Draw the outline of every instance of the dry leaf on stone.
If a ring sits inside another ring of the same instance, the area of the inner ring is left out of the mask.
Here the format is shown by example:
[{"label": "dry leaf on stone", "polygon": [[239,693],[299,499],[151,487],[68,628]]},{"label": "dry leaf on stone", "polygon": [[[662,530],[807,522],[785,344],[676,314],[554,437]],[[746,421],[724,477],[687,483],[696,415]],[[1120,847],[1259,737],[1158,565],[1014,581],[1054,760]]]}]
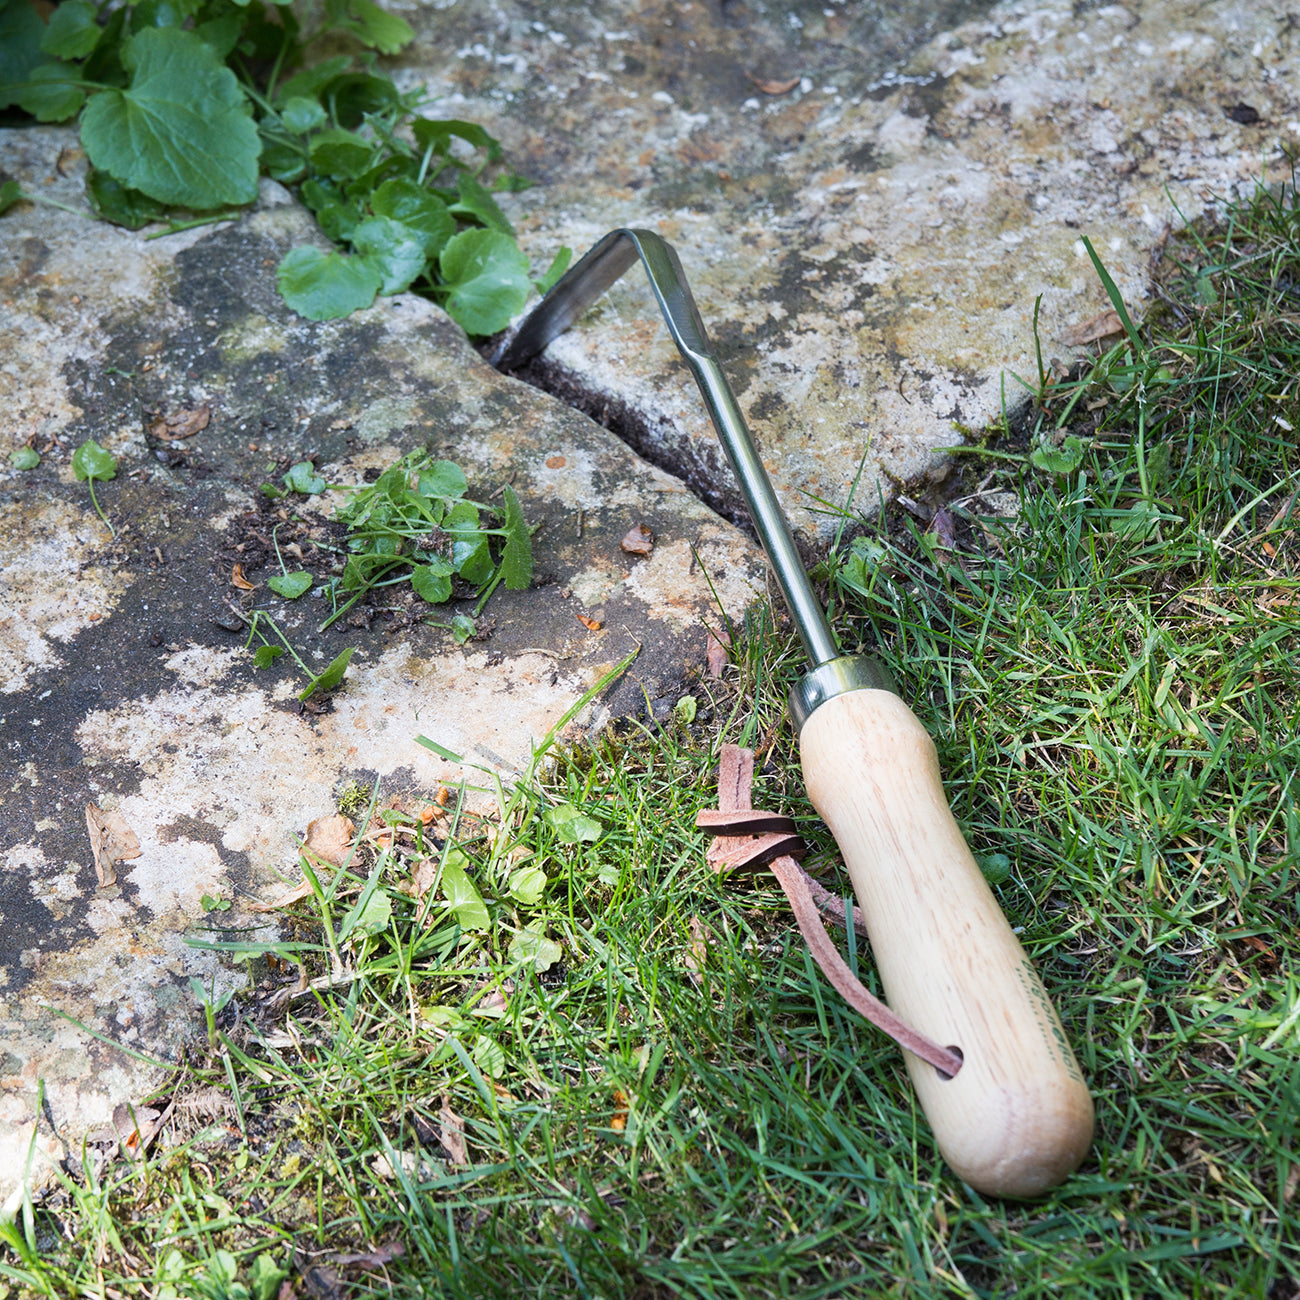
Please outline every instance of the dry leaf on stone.
[{"label": "dry leaf on stone", "polygon": [[76,168],[77,164],[85,160],[86,156],[82,149],[73,146],[61,149],[56,162],[56,170],[60,176],[67,178],[72,175]]},{"label": "dry leaf on stone", "polygon": [[470,1164],[464,1134],[464,1121],[451,1110],[449,1097],[443,1097],[439,1115],[441,1127],[440,1142],[451,1164],[463,1166]]},{"label": "dry leaf on stone", "polygon": [[402,1242],[394,1241],[380,1246],[376,1251],[352,1254],[339,1254],[331,1257],[334,1264],[343,1267],[358,1267],[364,1270],[372,1270],[384,1267],[406,1253]]},{"label": "dry leaf on stone", "polygon": [[142,854],[138,838],[122,816],[115,812],[106,812],[89,802],[84,808],[99,887],[107,887],[116,884],[115,863],[137,858]]},{"label": "dry leaf on stone", "polygon": [[746,75],[749,81],[763,94],[777,96],[787,93],[800,84],[801,77],[777,80],[760,78],[747,71]]},{"label": "dry leaf on stone", "polygon": [[232,566],[231,581],[232,585],[241,590],[251,591],[255,589],[255,584],[248,581],[243,572],[242,564],[237,563]]},{"label": "dry leaf on stone", "polygon": [[421,859],[412,876],[412,883],[415,897],[418,901],[424,898],[437,882],[439,874],[439,861],[431,856]]},{"label": "dry leaf on stone", "polygon": [[355,833],[355,823],[343,814],[333,814],[312,821],[308,826],[304,844],[305,849],[317,857],[334,866],[342,866],[352,853],[352,840]]},{"label": "dry leaf on stone", "polygon": [[652,553],[655,541],[654,535],[651,529],[644,524],[639,523],[631,527],[620,543],[621,549],[629,554],[645,557]]},{"label": "dry leaf on stone", "polygon": [[148,427],[148,433],[155,438],[170,440],[180,440],[189,438],[208,427],[211,416],[211,409],[208,405],[190,410],[182,410],[169,415],[158,414]]},{"label": "dry leaf on stone", "polygon": [[269,902],[258,902],[250,904],[250,910],[257,912],[267,912],[288,907],[310,896],[312,892],[312,887],[309,881],[304,879],[299,885]]},{"label": "dry leaf on stone", "polygon": [[724,628],[716,632],[711,627],[707,631],[706,654],[706,664],[708,675],[715,679],[721,678],[728,662],[728,648],[730,644],[730,636]]},{"label": "dry leaf on stone", "polygon": [[145,1153],[158,1133],[170,1118],[175,1109],[176,1103],[174,1099],[164,1112],[146,1106],[132,1106],[126,1103],[119,1103],[113,1110],[113,1125],[123,1150],[132,1157],[137,1157]]},{"label": "dry leaf on stone", "polygon": [[1123,325],[1115,309],[1109,309],[1088,320],[1066,328],[1058,336],[1061,342],[1069,346],[1081,346],[1122,332]]}]

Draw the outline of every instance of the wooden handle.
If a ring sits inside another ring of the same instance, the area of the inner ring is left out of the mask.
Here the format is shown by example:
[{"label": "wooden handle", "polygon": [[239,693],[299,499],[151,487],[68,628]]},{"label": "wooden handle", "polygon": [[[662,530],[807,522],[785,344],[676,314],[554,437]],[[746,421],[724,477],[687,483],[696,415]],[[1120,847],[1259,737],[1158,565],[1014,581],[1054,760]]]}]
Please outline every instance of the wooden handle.
[{"label": "wooden handle", "polygon": [[943,1157],[960,1176],[983,1194],[1016,1197],[1036,1196],[1059,1183],[1080,1163],[1092,1140],[1092,1100],[1049,998],[989,889],[946,803],[932,740],[902,700],[887,691],[864,689],[834,697],[813,710],[801,732],[802,767],[810,798],[837,838],[863,912],[887,1003],[906,1022],[941,1044],[960,1048],[964,1064],[956,1076],[946,1080],[930,1065],[906,1053],[907,1067]]}]

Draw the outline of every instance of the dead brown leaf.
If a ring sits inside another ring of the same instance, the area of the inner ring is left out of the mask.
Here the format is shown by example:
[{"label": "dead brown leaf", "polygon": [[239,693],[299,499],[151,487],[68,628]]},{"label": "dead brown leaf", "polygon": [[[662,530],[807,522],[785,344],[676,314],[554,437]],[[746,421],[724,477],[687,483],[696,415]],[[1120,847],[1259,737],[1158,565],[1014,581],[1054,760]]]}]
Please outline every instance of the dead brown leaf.
[{"label": "dead brown leaf", "polygon": [[141,854],[139,840],[124,818],[116,812],[106,812],[89,802],[84,808],[99,887],[108,887],[116,884],[115,863],[138,858]]},{"label": "dead brown leaf", "polygon": [[232,566],[231,583],[239,589],[248,591],[255,590],[255,584],[248,581],[243,572],[242,564],[237,563]]},{"label": "dead brown leaf", "polygon": [[441,1127],[440,1142],[451,1164],[463,1166],[469,1164],[468,1152],[464,1137],[464,1121],[451,1110],[449,1097],[443,1096],[439,1116]]},{"label": "dead brown leaf", "polygon": [[708,675],[715,679],[721,678],[728,662],[729,633],[724,629],[715,631],[711,628],[707,629],[706,655],[706,664]]},{"label": "dead brown leaf", "polygon": [[509,996],[514,990],[514,982],[506,978],[500,984],[485,982],[477,987],[481,989],[491,990],[473,1007],[474,1013],[495,1017],[503,1015],[507,1009]]},{"label": "dead brown leaf", "polygon": [[655,541],[654,535],[651,529],[643,523],[634,524],[620,542],[621,549],[626,553],[645,557],[652,553]]},{"label": "dead brown leaf", "polygon": [[402,1242],[395,1241],[381,1246],[376,1250],[371,1252],[350,1254],[339,1254],[331,1256],[332,1262],[341,1267],[358,1267],[364,1270],[374,1270],[384,1267],[394,1259],[401,1257],[406,1253]]},{"label": "dead brown leaf", "polygon": [[146,1152],[158,1133],[171,1117],[176,1107],[174,1100],[163,1113],[153,1108],[120,1103],[113,1110],[113,1125],[123,1150],[134,1159]]},{"label": "dead brown leaf", "polygon": [[619,1089],[614,1089],[613,1094],[615,1108],[610,1120],[610,1128],[620,1132],[625,1130],[629,1111],[629,1100],[626,1093]]},{"label": "dead brown leaf", "polygon": [[413,873],[412,880],[414,895],[417,899],[423,899],[436,883],[439,873],[439,861],[433,857],[424,857],[419,863]]},{"label": "dead brown leaf", "polygon": [[56,162],[56,170],[60,176],[69,177],[72,173],[77,163],[84,161],[86,156],[83,150],[74,146],[61,149]]},{"label": "dead brown leaf", "polygon": [[599,619],[589,617],[578,613],[576,616],[579,622],[591,631],[600,630],[603,626],[603,621]]},{"label": "dead brown leaf", "polygon": [[1113,309],[1109,309],[1094,317],[1062,330],[1058,337],[1066,346],[1080,346],[1123,332],[1123,326],[1118,313]]},{"label": "dead brown leaf", "polygon": [[352,840],[356,829],[353,821],[344,815],[336,814],[316,819],[308,825],[304,847],[315,856],[334,866],[342,866],[348,859],[352,850]]},{"label": "dead brown leaf", "polygon": [[761,78],[747,72],[746,75],[749,81],[763,94],[777,96],[787,93],[800,84],[801,78],[797,76],[792,78],[778,80]]},{"label": "dead brown leaf", "polygon": [[189,438],[209,426],[211,415],[211,408],[206,405],[200,408],[180,410],[172,414],[158,414],[148,428],[148,433],[157,438],[167,440],[181,440]]},{"label": "dead brown leaf", "polygon": [[294,1263],[298,1269],[300,1283],[315,1300],[343,1300],[344,1294],[342,1275],[336,1270],[326,1265],[312,1263],[303,1253],[297,1252]]},{"label": "dead brown leaf", "polygon": [[310,882],[304,879],[300,884],[269,902],[256,902],[249,905],[251,910],[255,912],[266,912],[286,908],[311,895],[312,889]]}]

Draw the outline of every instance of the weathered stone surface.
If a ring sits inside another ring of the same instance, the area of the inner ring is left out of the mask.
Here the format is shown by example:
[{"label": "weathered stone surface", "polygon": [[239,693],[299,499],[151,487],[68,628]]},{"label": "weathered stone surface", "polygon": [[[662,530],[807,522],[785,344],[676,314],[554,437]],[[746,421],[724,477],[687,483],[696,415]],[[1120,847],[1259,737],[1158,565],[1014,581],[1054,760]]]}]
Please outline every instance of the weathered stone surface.
[{"label": "weathered stone surface", "polygon": [[[442,96],[437,110],[486,122],[540,187],[510,200],[526,246],[541,265],[562,242],[581,252],[611,227],[642,224],[674,241],[787,508],[806,531],[832,528],[804,493],[842,504],[864,452],[869,466],[857,502],[869,509],[891,480],[909,480],[937,466],[937,448],[961,440],[953,422],[979,427],[1001,412],[1005,374],[1034,374],[1033,302],[1041,294],[1045,353],[1072,359],[1059,334],[1107,305],[1078,237],[1088,233],[1136,310],[1147,295],[1149,254],[1168,224],[1198,214],[1213,197],[1247,189],[1300,133],[1300,41],[1284,0],[1231,0],[1201,7],[1170,0],[1128,6],[1014,1],[989,8],[651,0],[541,6],[518,0],[405,8],[422,39],[405,58],[409,75]],[[711,499],[735,505],[720,452],[635,270],[576,329],[550,346],[551,381],[586,390],[592,407],[622,402],[647,451]],[[896,24],[938,34],[923,44]]]},{"label": "weathered stone surface", "polygon": [[[387,300],[345,321],[313,325],[294,316],[277,297],[273,268],[289,245],[316,237],[305,213],[273,185],[243,220],[154,241],[46,207],[16,207],[0,223],[0,1018],[0,1203],[25,1166],[41,1088],[56,1131],[40,1128],[35,1168],[151,1087],[160,1071],[110,1045],[171,1060],[195,1025],[190,976],[220,995],[246,977],[187,941],[217,927],[266,924],[247,904],[279,895],[296,872],[295,836],[331,808],[341,778],[378,779],[385,793],[435,790],[461,772],[415,743],[417,733],[505,775],[526,767],[533,747],[607,670],[641,646],[629,674],[572,725],[570,735],[655,699],[676,700],[688,669],[704,662],[705,618],[715,618],[706,572],[730,615],[740,615],[761,581],[760,557],[737,531],[587,418],[490,369],[440,311],[414,296]],[[433,608],[392,588],[366,616],[318,633],[327,603],[309,595],[290,605],[265,586],[280,571],[273,546],[300,546],[310,569],[324,576],[332,557],[311,543],[327,535],[330,498],[268,501],[259,484],[311,456],[331,483],[349,483],[423,445],[464,467],[480,500],[511,481],[536,532],[536,580],[528,592],[496,591],[484,613],[494,632],[463,647],[422,618],[445,620],[468,604]],[[293,707],[304,680],[287,656],[256,673],[231,607],[270,610],[300,656],[320,669],[348,644],[356,649],[345,683],[320,715]],[[74,136],[56,129],[0,134],[0,163],[30,189],[76,207],[82,201]],[[117,865],[118,885],[98,890],[83,810],[87,802],[121,814],[140,838],[141,856]],[[73,449],[92,436],[118,458],[117,478],[96,488],[116,535],[110,537],[69,465]],[[209,425],[184,441],[157,436],[155,415],[210,407]],[[638,523],[658,539],[649,557],[630,557],[618,543]],[[8,453],[31,438],[44,457],[35,471],[13,471]],[[231,911],[204,914],[203,894],[233,902]],[[236,563],[254,591],[233,583]]]}]

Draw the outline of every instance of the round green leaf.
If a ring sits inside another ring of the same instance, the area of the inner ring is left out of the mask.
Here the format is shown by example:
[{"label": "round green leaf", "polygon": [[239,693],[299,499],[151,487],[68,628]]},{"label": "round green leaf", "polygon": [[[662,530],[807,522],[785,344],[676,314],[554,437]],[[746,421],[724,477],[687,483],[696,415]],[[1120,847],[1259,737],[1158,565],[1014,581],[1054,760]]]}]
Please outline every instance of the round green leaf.
[{"label": "round green leaf", "polygon": [[25,81],[30,71],[42,61],[40,47],[47,28],[34,9],[28,3],[0,3],[0,109],[17,101],[17,85]]},{"label": "round green leaf", "polygon": [[292,600],[299,598],[312,587],[313,577],[308,571],[297,571],[292,573],[274,576],[268,579],[268,585],[273,591],[287,599]]},{"label": "round green leaf", "polygon": [[260,162],[263,169],[271,178],[289,185],[302,178],[306,172],[306,161],[301,151],[279,133],[270,133],[264,128],[258,131],[262,147]]},{"label": "round green leaf", "polygon": [[280,114],[284,125],[289,131],[299,134],[305,134],[323,125],[327,119],[327,115],[318,102],[304,96],[292,96],[281,105]]},{"label": "round green leaf", "polygon": [[978,856],[977,860],[980,870],[988,884],[993,885],[1000,884],[1010,877],[1012,869],[1011,859],[1005,854],[999,853],[992,853]]},{"label": "round green leaf", "polygon": [[476,222],[488,228],[512,237],[514,233],[513,227],[488,190],[472,176],[462,173],[457,180],[458,198],[449,210],[455,215]]},{"label": "round green leaf", "polygon": [[163,202],[202,210],[256,199],[260,142],[241,89],[233,73],[221,63],[213,48],[192,32],[160,26],[139,32],[123,49],[122,61],[132,78],[128,89],[107,89],[92,96],[81,117],[81,138],[89,159],[127,185]]},{"label": "round green leaf", "polygon": [[504,1051],[498,1044],[486,1037],[479,1037],[471,1054],[473,1061],[483,1074],[495,1079],[504,1074],[506,1066]]},{"label": "round green leaf", "polygon": [[372,145],[362,137],[352,132],[338,129],[330,129],[318,133],[310,142],[309,151],[312,164],[319,170],[330,176],[340,179],[348,179],[358,175],[369,167],[374,150]]},{"label": "round green leaf", "polygon": [[9,462],[16,470],[25,471],[36,468],[40,462],[40,455],[31,447],[21,447],[10,453]]},{"label": "round green leaf", "polygon": [[525,927],[517,932],[509,947],[509,956],[512,961],[520,965],[531,964],[536,972],[541,972],[548,969],[562,958],[562,949],[558,944],[539,932]]},{"label": "round green leaf", "polygon": [[411,578],[411,584],[416,593],[429,603],[439,604],[449,600],[451,593],[451,585],[450,578],[444,574],[437,572],[431,566],[421,565],[413,568]]},{"label": "round green leaf", "polygon": [[477,585],[487,582],[491,578],[494,567],[486,536],[479,534],[477,538],[457,540],[453,545],[453,562],[459,575],[467,582]]},{"label": "round green leaf", "polygon": [[85,188],[88,199],[100,217],[112,223],[129,229],[136,230],[163,217],[166,210],[164,206],[138,191],[127,188],[108,173],[97,168],[90,168],[86,176]]},{"label": "round green leaf", "polygon": [[557,837],[562,843],[573,844],[597,841],[604,827],[601,822],[584,814],[572,805],[566,803],[547,810],[544,815],[547,822],[556,831]]},{"label": "round green leaf", "polygon": [[77,68],[63,63],[49,62],[32,69],[28,77],[28,84],[12,96],[19,106],[42,122],[61,122],[75,116],[85,101],[85,92],[71,82],[78,76]]},{"label": "round green leaf", "polygon": [[224,61],[236,47],[243,33],[243,18],[237,9],[212,19],[195,24],[194,32],[208,45],[213,48],[219,59]]},{"label": "round green leaf", "polygon": [[377,216],[362,222],[353,233],[352,242],[355,249],[366,258],[381,276],[380,294],[390,295],[403,291],[423,272],[427,264],[423,241],[417,232],[408,229],[403,223],[384,216]]},{"label": "round green leaf", "polygon": [[444,304],[451,317],[471,335],[488,335],[501,331],[525,304],[531,291],[528,260],[509,236],[496,230],[474,229],[461,232],[449,241],[440,254],[439,267],[447,294]]},{"label": "round green leaf", "polygon": [[327,486],[326,481],[316,473],[313,461],[304,461],[293,464],[283,477],[286,488],[303,495],[316,495],[324,492]]},{"label": "round green leaf", "polygon": [[51,15],[41,43],[41,50],[60,58],[76,59],[89,55],[99,41],[101,30],[96,21],[97,7],[88,0],[64,0]]},{"label": "round green leaf", "polygon": [[292,249],[279,264],[277,278],[281,294],[288,305],[305,318],[318,321],[343,317],[372,303],[381,285],[380,273],[365,259],[335,253],[323,254],[312,245]]},{"label": "round green leaf", "polygon": [[535,906],[541,899],[549,880],[544,871],[537,866],[526,866],[518,869],[512,873],[509,879],[509,889],[512,896],[523,905]]},{"label": "round green leaf", "polygon": [[428,497],[459,498],[463,496],[468,487],[467,479],[462,469],[453,462],[441,461],[419,475],[419,490],[422,495]]},{"label": "round green leaf", "polygon": [[400,16],[386,12],[371,0],[350,0],[343,13],[334,20],[337,27],[353,34],[364,44],[386,54],[395,54],[414,39],[414,32],[408,23]]},{"label": "round green leaf", "polygon": [[94,440],[90,439],[79,447],[72,457],[72,466],[75,477],[80,481],[93,480],[108,481],[116,477],[116,460],[112,455]]},{"label": "round green leaf", "polygon": [[376,215],[388,217],[400,222],[419,236],[426,256],[431,259],[437,256],[455,233],[456,224],[445,203],[426,188],[407,178],[397,177],[385,181],[370,195],[370,205]]}]

